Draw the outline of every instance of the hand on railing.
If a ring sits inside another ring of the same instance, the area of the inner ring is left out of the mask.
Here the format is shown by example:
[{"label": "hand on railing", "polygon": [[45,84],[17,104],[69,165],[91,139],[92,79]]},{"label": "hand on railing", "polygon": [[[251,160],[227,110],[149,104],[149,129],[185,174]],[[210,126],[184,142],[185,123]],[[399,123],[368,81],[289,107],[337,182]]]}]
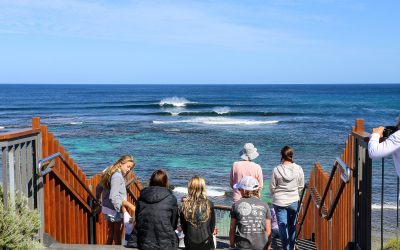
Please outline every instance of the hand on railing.
[{"label": "hand on railing", "polygon": [[92,215],[96,215],[100,213],[101,212],[102,204],[101,206],[101,201],[99,200],[93,200],[92,209]]}]

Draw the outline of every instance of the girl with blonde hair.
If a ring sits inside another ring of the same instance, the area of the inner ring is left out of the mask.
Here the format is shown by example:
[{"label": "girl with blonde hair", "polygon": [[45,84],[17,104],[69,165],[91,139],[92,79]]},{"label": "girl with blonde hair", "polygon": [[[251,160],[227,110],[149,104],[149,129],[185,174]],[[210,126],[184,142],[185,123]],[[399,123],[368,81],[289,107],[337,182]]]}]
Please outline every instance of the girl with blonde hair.
[{"label": "girl with blonde hair", "polygon": [[190,250],[195,249],[214,249],[213,234],[215,227],[215,219],[214,204],[207,198],[205,180],[199,176],[195,176],[188,182],[188,196],[183,200],[180,218],[183,231],[185,236],[184,239],[185,247]]},{"label": "girl with blonde hair", "polygon": [[[107,244],[112,245],[110,244],[120,245],[121,243],[123,227],[122,220],[126,223],[131,218],[127,210],[128,208],[133,214],[135,210],[135,206],[127,200],[126,184],[124,178],[135,165],[135,162],[132,156],[124,155],[119,158],[115,163],[110,166],[104,171],[99,185],[102,192],[102,213],[105,214],[107,222]],[[100,193],[97,187],[96,189],[96,194]]]}]

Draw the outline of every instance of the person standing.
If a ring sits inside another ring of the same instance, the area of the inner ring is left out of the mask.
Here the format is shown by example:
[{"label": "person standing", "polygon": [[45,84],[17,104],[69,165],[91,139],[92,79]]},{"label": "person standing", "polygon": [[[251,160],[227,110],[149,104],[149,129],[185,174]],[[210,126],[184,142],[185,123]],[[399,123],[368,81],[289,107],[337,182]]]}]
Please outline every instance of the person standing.
[{"label": "person standing", "polygon": [[246,143],[242,149],[239,154],[241,159],[233,163],[231,170],[230,177],[230,185],[233,190],[233,202],[238,201],[242,197],[240,191],[234,188],[234,184],[238,183],[244,176],[251,176],[258,180],[259,186],[259,193],[260,195],[263,187],[263,175],[261,167],[257,164],[252,161],[258,157],[259,153],[257,152],[257,148],[251,143]]},{"label": "person standing", "polygon": [[96,197],[102,196],[102,213],[105,214],[107,222],[107,237],[106,244],[111,245],[114,243],[116,245],[121,245],[123,226],[122,221],[124,217],[130,217],[126,209],[133,211],[135,210],[135,206],[127,200],[126,186],[124,177],[135,165],[133,157],[128,155],[124,155],[118,159],[115,163],[104,170],[100,184],[96,190]]},{"label": "person standing", "polygon": [[265,250],[270,250],[271,246],[271,216],[269,206],[258,198],[259,186],[257,179],[250,176],[244,176],[235,186],[241,193],[242,197],[239,201],[235,202],[232,206],[231,218],[229,235],[230,247],[242,249]]},{"label": "person standing", "polygon": [[205,182],[204,179],[198,176],[193,176],[188,184],[188,196],[182,201],[182,209],[180,215],[180,219],[184,235],[184,241],[186,249],[191,250],[207,250],[214,249],[213,235],[215,228],[215,215],[213,203],[207,198]]},{"label": "person standing", "polygon": [[293,250],[295,246],[296,228],[297,219],[296,216],[300,195],[304,187],[304,174],[302,168],[294,162],[293,155],[294,157],[294,150],[289,146],[284,146],[281,150],[281,163],[273,169],[272,175],[270,181],[270,190],[273,200],[273,206],[277,216],[280,237],[282,244],[284,250]]},{"label": "person standing", "polygon": [[368,144],[368,148],[369,156],[373,159],[377,159],[388,156],[388,155],[392,154],[398,177],[400,174],[400,115],[397,119],[397,131],[388,136],[384,141],[380,142],[380,140],[383,136],[384,127],[373,128],[372,134],[371,134],[369,143]]},{"label": "person standing", "polygon": [[137,202],[136,213],[135,212],[137,233],[138,248],[144,250],[153,250],[164,249],[169,250],[178,248],[178,239],[175,230],[177,228],[178,216],[178,212],[177,199],[169,188],[167,173],[162,170],[156,170],[152,175],[149,182],[149,186],[141,190],[141,194]]}]

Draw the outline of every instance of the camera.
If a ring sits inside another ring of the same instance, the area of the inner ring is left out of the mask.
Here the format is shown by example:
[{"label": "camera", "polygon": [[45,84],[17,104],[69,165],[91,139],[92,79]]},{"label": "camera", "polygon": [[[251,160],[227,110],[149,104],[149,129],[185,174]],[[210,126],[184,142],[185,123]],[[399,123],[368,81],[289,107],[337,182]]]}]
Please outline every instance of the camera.
[{"label": "camera", "polygon": [[383,137],[386,138],[390,136],[391,134],[395,133],[398,129],[398,127],[396,126],[385,126],[385,128],[383,132]]}]

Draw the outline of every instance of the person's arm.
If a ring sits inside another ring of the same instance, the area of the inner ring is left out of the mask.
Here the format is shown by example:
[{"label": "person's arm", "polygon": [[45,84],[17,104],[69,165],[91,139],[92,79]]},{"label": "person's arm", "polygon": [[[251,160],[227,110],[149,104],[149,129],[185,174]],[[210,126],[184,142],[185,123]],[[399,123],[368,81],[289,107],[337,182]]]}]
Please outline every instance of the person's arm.
[{"label": "person's arm", "polygon": [[235,247],[235,236],[236,224],[236,220],[235,218],[231,218],[230,226],[229,237],[230,243],[230,247]]},{"label": "person's arm", "polygon": [[233,190],[233,185],[235,184],[233,180],[234,180],[234,173],[235,163],[234,163],[231,169],[230,178],[230,185]]},{"label": "person's arm", "polygon": [[172,208],[171,221],[171,225],[174,230],[177,228],[178,220],[178,208],[176,199],[173,195],[172,198],[174,202]]},{"label": "person's arm", "polygon": [[120,191],[121,189],[125,189],[125,183],[121,173],[117,172],[116,172],[112,175],[110,185],[110,194],[109,196],[112,203],[116,211],[119,212],[121,209],[123,198]]},{"label": "person's arm", "polygon": [[270,191],[271,195],[274,195],[276,187],[276,183],[274,171],[273,169],[272,175],[270,179]]},{"label": "person's arm", "polygon": [[[137,216],[139,216],[140,208],[140,203],[138,200],[136,203],[135,218],[136,221],[136,218],[140,218]],[[138,223],[135,223],[134,225],[135,229],[138,229]]]},{"label": "person's arm", "polygon": [[126,208],[130,208],[128,209],[131,210],[133,213],[134,214],[136,209],[135,205],[134,205],[128,201],[124,200],[122,201],[122,205],[125,209],[126,211]]},{"label": "person's arm", "polygon": [[184,216],[184,214],[182,210],[180,213],[180,223],[184,234],[186,234],[187,230],[187,222]]},{"label": "person's arm", "polygon": [[266,230],[266,234],[268,241],[267,246],[267,250],[270,250],[271,248],[271,238],[272,240],[271,233],[271,219],[267,219],[265,220]]},{"label": "person's arm", "polygon": [[298,190],[300,197],[301,195],[301,194],[304,188],[304,173],[302,168],[300,166],[300,170],[298,180]]},{"label": "person's arm", "polygon": [[374,159],[379,158],[385,157],[389,155],[400,148],[400,131],[395,132],[384,141],[380,143],[379,142],[379,141],[382,136],[382,132],[383,134],[384,127],[380,127],[378,128],[374,128],[368,144],[368,152],[370,157]]},{"label": "person's arm", "polygon": [[102,193],[104,188],[102,184],[100,183],[98,183],[96,187],[96,198],[99,202],[100,201]]},{"label": "person's arm", "polygon": [[260,196],[261,196],[263,185],[263,173],[261,167],[259,167],[258,172],[258,176],[257,180],[258,178],[259,188]]},{"label": "person's arm", "polygon": [[215,217],[214,204],[210,201],[209,200],[210,204],[210,210],[211,208],[210,218],[210,225],[211,233],[214,233],[215,229],[215,223],[216,225],[215,220],[216,222]]}]

